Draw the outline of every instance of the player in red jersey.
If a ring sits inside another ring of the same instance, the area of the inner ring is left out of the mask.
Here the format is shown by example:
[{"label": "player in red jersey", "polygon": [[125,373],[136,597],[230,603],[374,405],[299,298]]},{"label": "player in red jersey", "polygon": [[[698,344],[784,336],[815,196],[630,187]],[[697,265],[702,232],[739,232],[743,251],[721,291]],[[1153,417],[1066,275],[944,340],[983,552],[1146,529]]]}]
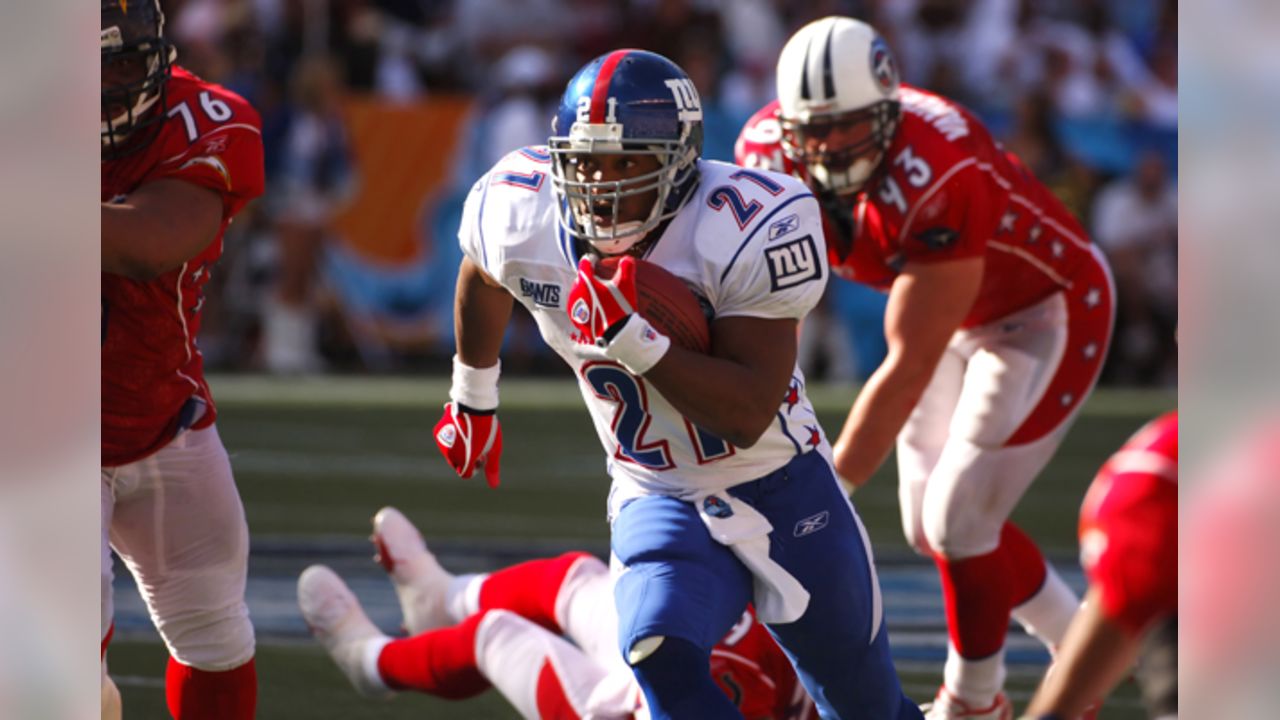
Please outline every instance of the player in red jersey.
[{"label": "player in red jersey", "polygon": [[165,688],[171,713],[179,720],[252,718],[256,702],[253,631],[244,600],[248,546],[247,524],[226,453],[214,426],[215,412],[196,343],[208,273],[221,254],[223,233],[235,214],[263,191],[263,154],[258,114],[243,99],[174,65],[174,50],[163,36],[163,16],[156,0],[103,0],[101,17],[102,469],[102,650],[104,657],[112,626],[111,547],[124,559],[170,652]]},{"label": "player in red jersey", "polygon": [[[1106,462],[1093,482],[1082,507],[1079,527],[1082,563],[1091,584],[1084,601],[1070,627],[1052,671],[1045,678],[1027,710],[1027,716],[1049,719],[1079,717],[1093,702],[1106,696],[1129,670],[1140,650],[1145,634],[1176,615],[1178,606],[1178,418],[1174,411],[1146,425]],[[1152,710],[1176,713],[1176,702]]]},{"label": "player in red jersey", "polygon": [[824,207],[828,253],[834,274],[888,291],[885,325],[888,355],[861,391],[833,448],[836,468],[853,488],[866,482],[896,443],[904,530],[913,547],[934,558],[941,574],[951,643],[942,687],[928,717],[1008,718],[1012,711],[1003,692],[1003,645],[1010,612],[1052,648],[1060,641],[1078,602],[1027,536],[1007,520],[1015,505],[1056,449],[1097,377],[1111,337],[1113,289],[1106,263],[1076,219],[971,113],[946,98],[900,83],[891,51],[871,26],[855,20],[831,16],[803,27],[786,44],[777,67],[778,99],[757,113],[742,131],[735,150],[739,164],[795,174],[807,181]]},{"label": "player in red jersey", "polygon": [[[369,620],[352,591],[326,566],[310,566],[299,579],[299,603],[308,625],[360,694],[378,698],[399,690],[412,690],[450,699],[467,698],[494,686],[525,719],[564,720],[647,717],[643,695],[617,644],[617,620],[609,569],[597,558],[582,551],[521,563],[484,575],[452,575],[443,569],[414,526],[395,508],[384,508],[374,517],[374,541],[378,558],[395,585],[410,638],[388,638]],[[816,720],[817,713],[787,658],[750,609],[711,652],[710,672],[747,720]]]}]

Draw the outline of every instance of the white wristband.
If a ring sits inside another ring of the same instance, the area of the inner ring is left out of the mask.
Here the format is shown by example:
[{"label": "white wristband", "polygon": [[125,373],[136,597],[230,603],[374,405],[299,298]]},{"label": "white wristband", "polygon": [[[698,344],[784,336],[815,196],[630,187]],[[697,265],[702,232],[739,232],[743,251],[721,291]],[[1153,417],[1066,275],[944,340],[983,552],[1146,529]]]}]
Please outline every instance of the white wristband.
[{"label": "white wristband", "polygon": [[671,346],[670,338],[656,330],[648,321],[637,313],[632,313],[620,330],[605,347],[605,355],[621,363],[628,371],[637,376],[643,375],[659,362]]},{"label": "white wristband", "polygon": [[465,365],[455,354],[453,361],[452,382],[450,392],[450,400],[474,410],[495,410],[499,403],[498,383],[501,365],[500,361],[491,367],[479,369]]}]

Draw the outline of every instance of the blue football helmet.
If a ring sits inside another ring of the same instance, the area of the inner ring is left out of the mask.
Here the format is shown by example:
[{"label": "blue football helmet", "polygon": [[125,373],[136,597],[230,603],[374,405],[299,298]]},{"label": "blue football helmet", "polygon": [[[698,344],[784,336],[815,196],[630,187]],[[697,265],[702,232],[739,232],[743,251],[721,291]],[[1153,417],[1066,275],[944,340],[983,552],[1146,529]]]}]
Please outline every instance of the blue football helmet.
[{"label": "blue football helmet", "polygon": [[[680,210],[688,200],[698,180],[697,161],[701,154],[703,134],[701,103],[693,83],[679,66],[658,54],[631,48],[610,52],[587,63],[569,82],[553,121],[549,146],[552,157],[552,177],[560,226],[574,238],[588,241],[598,252],[608,255],[623,253]],[[596,182],[575,180],[572,163],[577,156],[595,153],[653,155],[659,162],[659,170],[623,180]],[[657,189],[657,200],[644,221],[618,223],[619,199]],[[613,221],[607,228],[597,224],[591,210],[594,202],[612,207]]]}]

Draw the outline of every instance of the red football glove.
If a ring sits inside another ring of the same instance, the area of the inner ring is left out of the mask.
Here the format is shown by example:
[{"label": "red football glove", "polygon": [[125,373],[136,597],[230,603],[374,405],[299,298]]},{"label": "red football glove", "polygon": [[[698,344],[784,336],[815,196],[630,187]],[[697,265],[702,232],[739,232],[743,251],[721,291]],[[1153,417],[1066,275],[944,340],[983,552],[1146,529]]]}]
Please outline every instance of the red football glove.
[{"label": "red football glove", "polygon": [[602,347],[606,345],[605,334],[609,328],[627,319],[638,307],[635,277],[637,264],[632,256],[625,256],[620,261],[613,277],[607,280],[597,277],[592,261],[585,256],[580,260],[577,278],[568,296],[568,314],[572,323],[586,342]]},{"label": "red football glove", "polygon": [[451,401],[445,405],[445,412],[435,427],[434,436],[440,451],[461,478],[470,478],[478,467],[483,466],[486,480],[491,489],[499,485],[500,458],[502,447],[501,429],[495,411],[475,411]]}]

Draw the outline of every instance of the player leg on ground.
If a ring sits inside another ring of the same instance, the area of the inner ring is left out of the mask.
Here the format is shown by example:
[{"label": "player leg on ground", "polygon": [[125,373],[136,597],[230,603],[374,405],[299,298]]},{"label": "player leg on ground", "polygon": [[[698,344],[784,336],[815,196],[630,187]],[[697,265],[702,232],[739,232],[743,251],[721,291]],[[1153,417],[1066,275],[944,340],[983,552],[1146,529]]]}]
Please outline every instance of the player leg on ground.
[{"label": "player leg on ground", "polygon": [[[104,522],[110,522],[110,542],[131,572],[170,655],[166,676],[166,692],[170,713],[178,720],[240,720],[254,717],[258,689],[254,664],[254,635],[244,599],[248,551],[248,529],[227,456],[214,426],[201,430],[183,432],[156,454],[130,465],[103,469]],[[104,573],[104,595],[110,595],[108,564]]]},{"label": "player leg on ground", "polygon": [[529,561],[484,574],[453,575],[444,570],[428,548],[416,527],[398,510],[390,506],[379,511],[373,519],[373,538],[379,563],[386,569],[398,595],[409,634],[460,622],[481,611],[509,610],[558,635],[564,635],[593,659],[613,671],[630,672],[617,648],[616,612],[613,607],[612,582],[604,562],[585,552],[569,552],[558,557]]},{"label": "player leg on ground", "polygon": [[370,621],[352,592],[331,569],[319,565],[310,567],[299,577],[298,602],[309,627],[357,691],[368,697],[384,697],[398,690],[413,690],[448,699],[460,699],[476,695],[493,686],[528,720],[575,720],[582,717],[629,718],[635,706],[635,694],[627,692],[629,677],[611,683],[608,672],[571,644],[514,613],[503,610],[489,610],[475,614],[455,625],[433,629],[405,639],[388,638]]}]

